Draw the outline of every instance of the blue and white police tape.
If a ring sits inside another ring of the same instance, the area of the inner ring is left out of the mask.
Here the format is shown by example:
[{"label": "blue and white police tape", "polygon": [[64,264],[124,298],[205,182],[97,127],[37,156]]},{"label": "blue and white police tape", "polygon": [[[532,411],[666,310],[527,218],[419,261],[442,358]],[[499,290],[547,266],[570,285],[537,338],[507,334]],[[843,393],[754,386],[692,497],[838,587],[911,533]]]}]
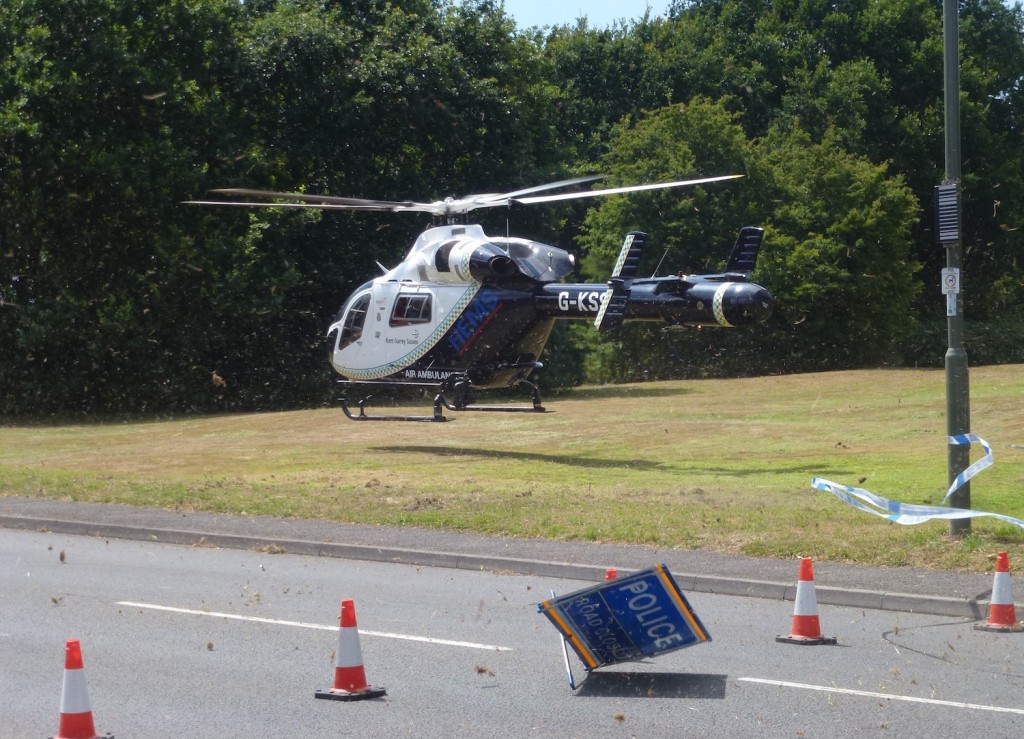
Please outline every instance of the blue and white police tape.
[{"label": "blue and white police tape", "polygon": [[950,445],[969,445],[973,442],[980,444],[985,451],[985,456],[972,464],[955,478],[940,504],[944,505],[952,494],[978,473],[993,464],[994,460],[991,446],[974,433],[946,437]]},{"label": "blue and white police tape", "polygon": [[812,486],[817,489],[831,492],[841,500],[856,508],[881,517],[902,525],[914,525],[933,520],[945,520],[984,517],[994,518],[1024,529],[1024,521],[1004,515],[981,511],[946,507],[909,504],[890,500],[874,494],[864,489],[847,486],[819,478],[812,478]]},{"label": "blue and white police tape", "polygon": [[[933,520],[949,520],[982,517],[991,517],[1024,529],[1024,521],[1004,515],[982,511],[926,505],[909,504],[890,500],[863,489],[844,485],[820,478],[813,478],[811,483],[814,488],[832,493],[841,500],[855,508],[903,525],[914,525]],[[986,455],[957,476],[942,502],[945,503],[949,496],[979,472],[993,464],[993,457],[990,445],[975,434],[969,434],[948,437],[950,445],[977,442],[985,449]]]}]

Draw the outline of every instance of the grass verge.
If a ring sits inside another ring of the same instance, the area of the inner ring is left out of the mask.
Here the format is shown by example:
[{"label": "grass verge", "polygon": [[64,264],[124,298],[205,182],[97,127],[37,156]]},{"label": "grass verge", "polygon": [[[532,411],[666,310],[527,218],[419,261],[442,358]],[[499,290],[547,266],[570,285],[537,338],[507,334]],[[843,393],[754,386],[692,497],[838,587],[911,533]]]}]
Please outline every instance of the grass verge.
[{"label": "grass verge", "polygon": [[[639,543],[775,557],[802,555],[874,565],[985,570],[997,549],[1010,550],[1011,562],[1024,556],[1024,530],[989,519],[975,519],[970,537],[951,539],[945,522],[903,527],[855,510],[809,485],[814,476],[863,487],[885,497],[912,503],[938,504],[947,489],[944,377],[942,370],[870,370],[731,380],[711,380],[584,388],[547,401],[554,414],[459,414],[448,424],[355,423],[333,410],[204,417],[137,423],[51,426],[30,425],[0,427],[0,494],[258,515],[319,518],[372,524],[425,526],[512,536]],[[1002,366],[971,369],[972,429],[992,444],[997,463],[972,481],[972,507],[1024,519],[1024,367]]]}]

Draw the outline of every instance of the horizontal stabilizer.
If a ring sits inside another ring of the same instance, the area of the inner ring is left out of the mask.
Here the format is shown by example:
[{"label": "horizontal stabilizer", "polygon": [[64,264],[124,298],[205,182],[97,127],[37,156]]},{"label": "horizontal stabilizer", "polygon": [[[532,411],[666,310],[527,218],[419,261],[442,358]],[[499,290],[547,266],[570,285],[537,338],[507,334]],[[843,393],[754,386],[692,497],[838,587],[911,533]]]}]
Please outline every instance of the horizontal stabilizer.
[{"label": "horizontal stabilizer", "polygon": [[755,268],[765,229],[754,227],[742,227],[729,259],[725,270],[726,274],[738,274],[748,277]]}]

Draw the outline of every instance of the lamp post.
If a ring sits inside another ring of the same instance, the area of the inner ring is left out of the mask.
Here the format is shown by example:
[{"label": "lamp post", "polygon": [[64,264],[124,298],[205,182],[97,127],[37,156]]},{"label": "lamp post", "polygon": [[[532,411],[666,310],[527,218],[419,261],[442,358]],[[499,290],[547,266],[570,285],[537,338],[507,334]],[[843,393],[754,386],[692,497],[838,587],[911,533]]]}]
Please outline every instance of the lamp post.
[{"label": "lamp post", "polygon": [[[961,168],[959,98],[960,85],[959,72],[958,0],[943,0],[944,99],[945,149],[945,183],[937,189],[937,224],[945,216],[945,229],[941,223],[937,229],[938,240],[946,247],[946,268],[943,272],[943,287],[947,301],[948,348],[945,355],[946,403],[947,409],[947,435],[952,436],[970,433],[969,385],[967,355],[963,345],[963,300],[960,285],[962,259],[960,213],[960,190]],[[948,476],[950,484],[969,466],[970,444],[948,444]],[[970,482],[965,482],[948,500],[952,507],[970,509]],[[971,533],[970,519],[950,520],[950,535],[961,536]],[[945,196],[945,209],[940,203]],[[944,240],[943,233],[952,240]]]}]

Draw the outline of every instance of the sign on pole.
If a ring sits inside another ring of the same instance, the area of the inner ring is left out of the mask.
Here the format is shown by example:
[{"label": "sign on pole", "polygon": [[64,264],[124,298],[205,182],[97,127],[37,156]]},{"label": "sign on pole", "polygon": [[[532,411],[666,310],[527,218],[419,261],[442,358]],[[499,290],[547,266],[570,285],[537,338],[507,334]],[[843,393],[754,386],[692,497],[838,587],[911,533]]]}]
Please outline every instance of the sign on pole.
[{"label": "sign on pole", "polygon": [[946,295],[947,307],[947,317],[956,316],[957,302],[957,296],[960,292],[960,269],[956,268],[944,268],[942,271],[942,293]]},{"label": "sign on pole", "polygon": [[959,187],[957,183],[949,183],[935,186],[934,191],[935,225],[935,233],[937,242],[943,244],[960,241]]}]

